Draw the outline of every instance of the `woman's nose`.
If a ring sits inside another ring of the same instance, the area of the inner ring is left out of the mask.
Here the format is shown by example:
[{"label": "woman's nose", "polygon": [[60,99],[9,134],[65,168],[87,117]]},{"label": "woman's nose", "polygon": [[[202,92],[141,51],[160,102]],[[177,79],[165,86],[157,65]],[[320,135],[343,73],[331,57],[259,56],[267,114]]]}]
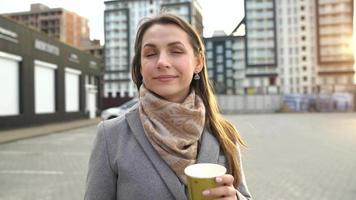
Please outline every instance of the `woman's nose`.
[{"label": "woman's nose", "polygon": [[166,68],[170,67],[169,56],[168,57],[167,53],[160,53],[159,56],[157,63],[157,67],[160,68]]}]

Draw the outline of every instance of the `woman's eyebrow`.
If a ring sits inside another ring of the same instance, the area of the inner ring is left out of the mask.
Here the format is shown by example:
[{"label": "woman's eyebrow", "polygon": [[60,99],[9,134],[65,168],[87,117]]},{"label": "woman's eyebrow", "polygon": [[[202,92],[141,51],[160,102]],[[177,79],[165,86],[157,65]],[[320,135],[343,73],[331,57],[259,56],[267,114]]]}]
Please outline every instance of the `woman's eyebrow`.
[{"label": "woman's eyebrow", "polygon": [[[173,46],[177,45],[185,47],[185,46],[182,42],[178,41],[176,41],[168,43],[167,47],[168,46]],[[143,45],[143,48],[148,47],[155,47],[157,46],[151,43],[147,43]]]},{"label": "woman's eyebrow", "polygon": [[185,47],[183,43],[179,41],[174,41],[176,42],[172,42],[167,45],[169,46],[173,46],[177,45]]},{"label": "woman's eyebrow", "polygon": [[143,48],[148,47],[156,47],[156,45],[149,43],[147,43],[143,45]]}]

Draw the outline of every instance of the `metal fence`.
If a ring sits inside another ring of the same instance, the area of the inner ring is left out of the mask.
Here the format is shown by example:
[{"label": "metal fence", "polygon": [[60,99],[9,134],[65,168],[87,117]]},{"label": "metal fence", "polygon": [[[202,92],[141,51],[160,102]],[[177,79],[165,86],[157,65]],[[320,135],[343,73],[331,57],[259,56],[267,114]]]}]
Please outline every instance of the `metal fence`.
[{"label": "metal fence", "polygon": [[251,96],[231,95],[218,95],[217,99],[221,111],[226,114],[247,113],[261,113],[284,112],[350,112],[354,111],[355,106],[354,95],[350,93],[333,93],[329,94],[320,94],[310,95],[298,94],[276,95],[255,95]]},{"label": "metal fence", "polygon": [[237,113],[269,113],[279,111],[282,105],[282,96],[278,95],[255,95],[251,96],[229,95],[218,95],[217,100],[219,104],[220,110],[224,113],[228,114]]},{"label": "metal fence", "polygon": [[314,111],[315,112],[349,112],[354,110],[354,95],[350,93],[327,93],[329,94],[307,95],[297,94],[293,94],[285,95],[283,98],[284,107],[286,107],[290,110],[300,112]]}]

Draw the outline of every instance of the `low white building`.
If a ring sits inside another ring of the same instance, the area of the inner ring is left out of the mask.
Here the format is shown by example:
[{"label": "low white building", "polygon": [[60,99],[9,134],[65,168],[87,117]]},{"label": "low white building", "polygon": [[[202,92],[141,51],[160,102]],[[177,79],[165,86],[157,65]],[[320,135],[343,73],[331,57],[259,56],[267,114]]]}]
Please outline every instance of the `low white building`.
[{"label": "low white building", "polygon": [[102,66],[100,60],[89,54],[67,45],[44,34],[19,24],[5,17],[0,16],[0,108],[0,129],[34,125],[62,121],[84,118],[94,118],[100,106],[100,79]]}]

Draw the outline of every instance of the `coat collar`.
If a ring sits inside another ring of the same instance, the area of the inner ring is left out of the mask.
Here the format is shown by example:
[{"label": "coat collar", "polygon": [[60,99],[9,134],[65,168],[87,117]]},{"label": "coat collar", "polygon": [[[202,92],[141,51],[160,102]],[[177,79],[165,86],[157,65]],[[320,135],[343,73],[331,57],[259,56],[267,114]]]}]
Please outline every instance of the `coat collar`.
[{"label": "coat collar", "polygon": [[220,151],[220,146],[217,140],[212,134],[212,133],[207,130],[208,129],[204,129],[202,136],[199,152],[198,151],[197,163],[213,163],[217,164],[218,162]]},{"label": "coat collar", "polygon": [[[156,170],[166,184],[168,188],[175,198],[179,200],[186,200],[185,187],[180,181],[173,171],[160,156],[151,144],[147,138],[145,134],[140,120],[138,108],[126,114],[126,119],[131,129],[133,134],[146,155],[149,159]],[[219,144],[213,135],[205,129],[203,133],[200,148],[198,154],[197,163],[217,163],[219,155]]]}]

